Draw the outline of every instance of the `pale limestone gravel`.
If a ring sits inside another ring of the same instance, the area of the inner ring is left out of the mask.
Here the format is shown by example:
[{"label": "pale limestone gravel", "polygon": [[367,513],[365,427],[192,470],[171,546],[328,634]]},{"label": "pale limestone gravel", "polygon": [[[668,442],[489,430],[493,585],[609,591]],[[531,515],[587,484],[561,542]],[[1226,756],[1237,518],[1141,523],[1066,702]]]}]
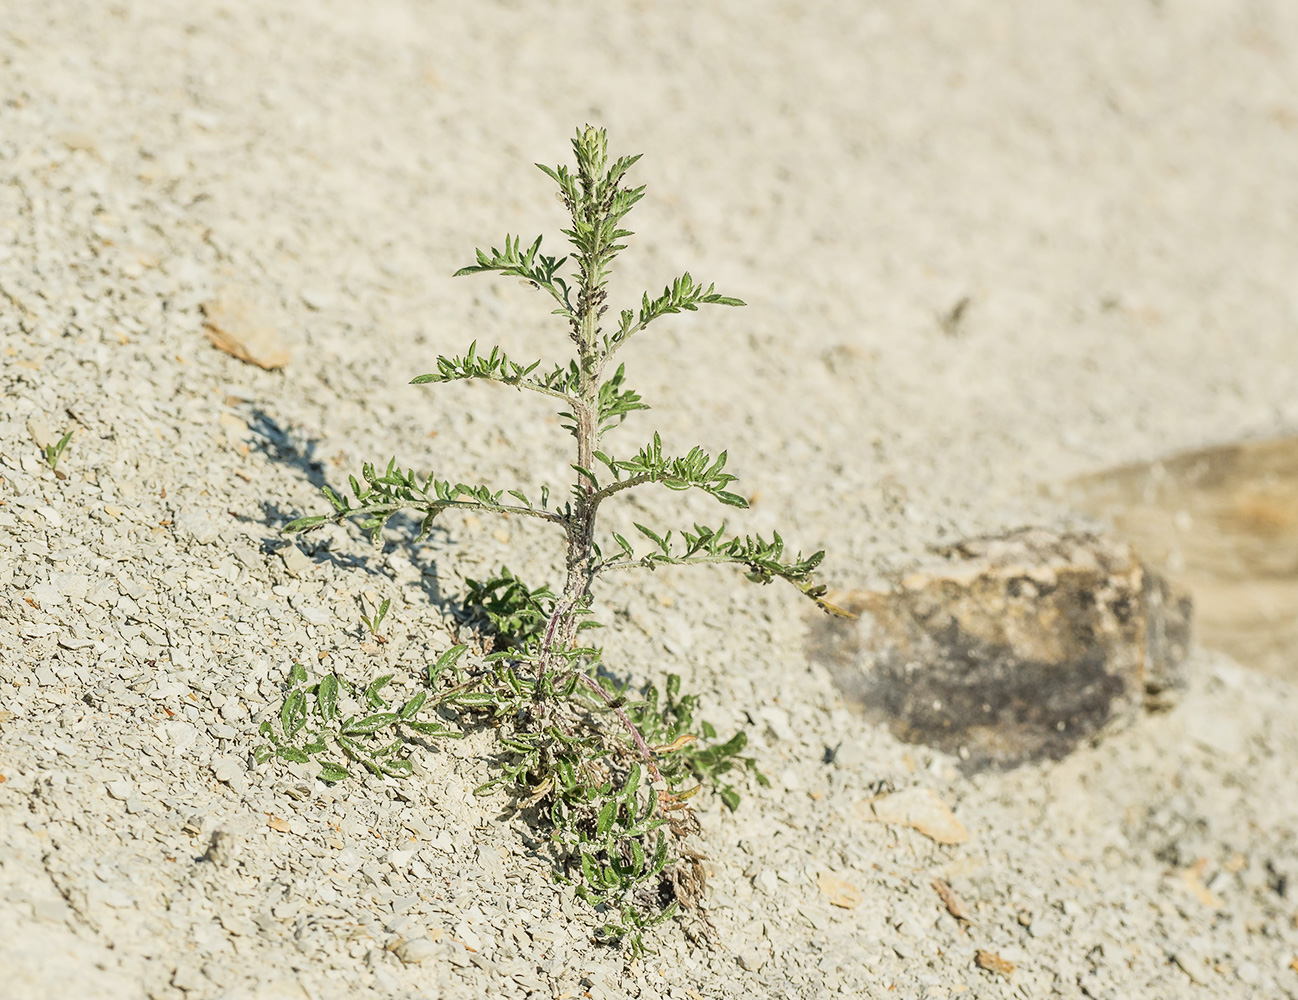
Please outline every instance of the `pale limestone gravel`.
[{"label": "pale limestone gravel", "polygon": [[[0,799],[0,946],[6,995],[124,998],[583,997],[1298,997],[1296,693],[1210,653],[1195,654],[1186,702],[1063,762],[962,779],[948,759],[863,726],[802,654],[803,619],[790,594],[704,570],[609,582],[607,654],[635,683],[677,670],[722,731],[745,725],[772,789],[748,788],[739,814],[703,802],[718,950],[697,950],[671,925],[636,966],[591,942],[599,917],[550,880],[545,845],[499,801],[475,799],[487,734],[419,754],[413,781],[322,786],[306,768],[248,768],[258,726],[296,660],[361,680],[392,671],[402,691],[449,641],[449,609],[463,582],[504,561],[538,580],[556,567],[554,539],[530,524],[478,525],[454,519],[414,553],[392,532],[379,550],[338,528],[291,547],[278,529],[368,458],[528,489],[561,479],[567,458],[555,417],[538,401],[480,386],[428,391],[404,385],[442,352],[498,340],[519,357],[561,355],[565,337],[527,288],[447,277],[481,243],[559,226],[547,182],[529,163],[562,160],[574,125],[605,123],[648,187],[620,292],[659,287],[685,266],[751,306],[679,318],[626,350],[633,383],[656,408],[628,422],[626,446],[660,428],[670,447],[726,448],[755,504],[741,525],[829,551],[829,582],[857,587],[952,536],[1072,520],[1038,485],[1193,445],[1298,429],[1298,192],[1298,7],[1271,2],[772,3],[226,2],[0,0]],[[258,371],[211,348],[199,306],[230,284],[259,301],[295,354],[284,372]],[[932,790],[972,835],[956,847],[871,820],[870,797],[910,786]],[[645,494],[612,519],[666,521],[681,497]],[[55,476],[42,462],[30,428],[75,434]],[[391,596],[386,645],[366,648],[359,615]],[[818,887],[826,874],[861,891],[859,907],[833,906]],[[943,908],[932,879],[948,882],[974,913],[966,927]],[[1008,980],[974,964],[982,948],[1017,966]],[[939,319],[970,298],[953,334]],[[689,497],[687,517],[714,513]]]}]

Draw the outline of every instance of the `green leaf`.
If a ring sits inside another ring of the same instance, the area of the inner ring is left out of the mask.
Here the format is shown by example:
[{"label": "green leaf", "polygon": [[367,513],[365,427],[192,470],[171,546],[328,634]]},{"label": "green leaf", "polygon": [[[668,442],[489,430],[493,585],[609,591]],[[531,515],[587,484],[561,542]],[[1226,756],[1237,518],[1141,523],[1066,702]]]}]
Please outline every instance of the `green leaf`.
[{"label": "green leaf", "polygon": [[291,668],[289,680],[292,685],[301,684],[306,682],[308,676],[305,667],[299,663],[294,663]]},{"label": "green leaf", "polygon": [[444,651],[429,668],[428,677],[428,684],[433,685],[442,672],[453,667],[456,662],[467,650],[467,646],[463,644],[457,644]]},{"label": "green leaf", "polygon": [[365,699],[372,708],[387,708],[387,702],[381,697],[380,692],[393,678],[394,674],[385,674],[372,681],[365,690]]},{"label": "green leaf", "polygon": [[343,780],[351,776],[349,771],[344,767],[332,761],[321,761],[321,769],[318,775],[319,780],[326,782],[333,783]]},{"label": "green leaf", "polygon": [[435,736],[447,736],[453,738],[462,738],[463,734],[451,729],[444,725],[438,723],[413,721],[404,721],[403,725],[422,735]]},{"label": "green leaf", "polygon": [[423,705],[427,697],[427,691],[420,691],[402,707],[399,714],[402,721],[410,720],[419,710]]},{"label": "green leaf", "polygon": [[280,716],[282,729],[286,738],[292,739],[303,726],[306,720],[306,700],[304,692],[300,690],[290,692],[282,706]]},{"label": "green leaf", "polygon": [[718,794],[728,809],[732,812],[738,809],[740,802],[740,795],[730,786],[723,786],[718,790]]},{"label": "green leaf", "polygon": [[316,688],[316,699],[317,711],[323,722],[331,723],[337,719],[337,703],[339,684],[337,676],[331,673],[323,677]]},{"label": "green leaf", "polygon": [[590,856],[583,852],[580,857],[580,863],[583,875],[586,881],[593,887],[601,887],[604,883],[603,875],[596,867]]},{"label": "green leaf", "polygon": [[360,720],[345,725],[342,729],[343,734],[349,736],[364,735],[374,733],[391,725],[399,719],[399,714],[390,712],[372,714]]},{"label": "green leaf", "polygon": [[383,772],[390,776],[400,778],[409,778],[413,772],[413,764],[409,759],[399,758],[385,762],[380,765]]},{"label": "green leaf", "polygon": [[302,532],[334,520],[333,517],[326,515],[314,515],[299,518],[292,521],[285,525],[283,530],[287,532]]},{"label": "green leaf", "polygon": [[598,815],[596,829],[597,835],[602,837],[608,833],[616,816],[619,803],[615,800],[611,800],[602,807]]}]

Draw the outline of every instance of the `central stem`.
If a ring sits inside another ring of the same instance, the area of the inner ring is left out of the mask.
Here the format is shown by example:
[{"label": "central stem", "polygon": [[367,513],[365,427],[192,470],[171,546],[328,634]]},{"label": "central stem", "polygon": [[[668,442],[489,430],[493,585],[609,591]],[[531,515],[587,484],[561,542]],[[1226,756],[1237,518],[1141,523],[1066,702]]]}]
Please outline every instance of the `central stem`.
[{"label": "central stem", "polygon": [[[565,525],[567,537],[566,580],[561,599],[557,602],[544,632],[539,678],[562,665],[562,652],[574,646],[579,627],[582,607],[586,602],[594,575],[593,556],[593,531],[597,504],[591,501],[597,486],[583,474],[576,473],[572,513]],[[580,376],[573,412],[577,450],[576,466],[591,471],[598,444],[600,357],[596,347],[600,304],[604,295],[592,270],[582,268],[581,306],[575,326]]]}]

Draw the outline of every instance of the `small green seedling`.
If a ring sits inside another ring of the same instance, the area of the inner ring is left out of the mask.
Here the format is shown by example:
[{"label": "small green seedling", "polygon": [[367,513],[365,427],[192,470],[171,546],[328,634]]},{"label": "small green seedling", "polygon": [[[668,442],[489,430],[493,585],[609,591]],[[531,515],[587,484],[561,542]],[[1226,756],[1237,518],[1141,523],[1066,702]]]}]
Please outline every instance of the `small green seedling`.
[{"label": "small green seedling", "polygon": [[[346,769],[341,757],[389,776],[405,769],[403,741],[450,731],[446,714],[485,717],[499,735],[498,772],[479,791],[505,790],[533,821],[548,828],[559,857],[559,874],[607,917],[602,938],[626,941],[634,954],[644,948],[643,931],[675,912],[701,934],[710,926],[700,907],[703,871],[700,857],[683,842],[699,829],[690,798],[707,785],[733,810],[740,797],[727,778],[739,770],[765,781],[747,757],[743,732],[719,743],[712,726],[694,721],[695,697],[679,695],[680,677],[668,675],[662,696],[653,684],[634,692],[599,670],[603,652],[582,639],[598,623],[592,616],[593,586],[609,574],[674,565],[729,564],[760,584],[780,579],[833,614],[812,574],[824,553],[788,556],[781,536],[738,535],[697,523],[671,530],[636,524],[640,545],[620,533],[597,531],[599,511],[632,490],[657,484],[675,491],[697,490],[732,510],[747,507],[722,452],[714,457],[700,447],[672,456],[657,433],[621,458],[604,440],[631,415],[650,408],[625,382],[625,366],[613,360],[626,345],[663,316],[710,306],[744,305],[685,273],[635,307],[609,314],[607,287],[613,264],[632,234],[622,223],[645,191],[625,183],[638,155],[609,160],[605,131],[587,126],[572,141],[576,169],[537,165],[554,182],[569,216],[570,256],[546,256],[539,238],[527,245],[512,235],[456,274],[494,273],[522,279],[545,294],[573,343],[572,359],[547,369],[539,361],[517,362],[496,347],[483,354],[474,342],[461,357],[437,357],[436,370],[413,379],[414,384],[489,381],[553,398],[573,442],[572,477],[560,499],[546,486],[536,495],[418,475],[390,460],[384,469],[367,464],[351,482],[351,499],[325,486],[332,512],[293,520],[285,530],[300,531],[353,518],[376,540],[396,512],[413,509],[423,521],[415,542],[425,539],[439,515],[456,511],[529,517],[553,526],[561,537],[566,573],[561,588],[528,587],[506,568],[485,581],[470,581],[467,606],[488,619],[496,649],[471,667],[459,663],[465,646],[454,646],[430,668],[421,692],[396,711],[369,699],[370,715],[342,718],[336,706],[343,681],[332,674],[312,683],[296,672],[278,730],[268,721],[261,757],[324,760],[323,778],[336,781]],[[415,714],[436,707],[439,721],[419,722]]]},{"label": "small green seedling", "polygon": [[384,598],[375,614],[369,616],[362,614],[361,619],[373,639],[380,643],[387,643],[387,638],[378,633],[381,625],[389,610],[391,602],[390,598]]},{"label": "small green seedling", "polygon": [[73,436],[73,432],[69,431],[61,437],[57,443],[44,445],[43,454],[44,460],[51,469],[58,473],[57,466],[65,450]]}]

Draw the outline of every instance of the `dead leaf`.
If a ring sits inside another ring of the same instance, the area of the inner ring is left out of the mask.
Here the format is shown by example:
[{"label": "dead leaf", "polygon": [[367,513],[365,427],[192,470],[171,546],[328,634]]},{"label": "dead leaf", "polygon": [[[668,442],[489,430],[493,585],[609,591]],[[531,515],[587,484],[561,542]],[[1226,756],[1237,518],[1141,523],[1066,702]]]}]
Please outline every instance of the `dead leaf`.
[{"label": "dead leaf", "polygon": [[1290,969],[1298,973],[1298,957],[1295,957],[1291,962],[1289,966]]},{"label": "dead leaf", "polygon": [[830,904],[846,909],[855,909],[863,900],[863,896],[860,890],[849,882],[825,873],[820,873],[817,878],[817,882],[820,892],[826,896]]},{"label": "dead leaf", "polygon": [[1203,875],[1207,867],[1208,862],[1206,858],[1200,858],[1195,864],[1181,871],[1181,878],[1185,886],[1198,900],[1202,905],[1215,909],[1224,909],[1224,904],[1222,900],[1207,888],[1203,880]]},{"label": "dead leaf", "polygon": [[1015,964],[990,951],[983,949],[978,949],[975,958],[976,964],[983,969],[1003,976],[1008,979],[1016,969]]},{"label": "dead leaf", "polygon": [[216,298],[203,304],[205,331],[213,345],[239,359],[268,370],[283,367],[292,359],[273,323],[259,311],[257,307],[237,290],[227,287],[218,292]]},{"label": "dead leaf", "polygon": [[955,892],[949,884],[940,879],[933,879],[932,887],[944,904],[949,913],[956,919],[972,923],[972,919],[966,906],[963,901]]},{"label": "dead leaf", "polygon": [[280,817],[269,814],[268,826],[276,831],[284,833],[290,832],[290,825],[288,821]]},{"label": "dead leaf", "polygon": [[930,788],[914,787],[873,799],[863,804],[866,818],[893,825],[910,826],[939,844],[956,845],[970,840],[968,830]]}]

